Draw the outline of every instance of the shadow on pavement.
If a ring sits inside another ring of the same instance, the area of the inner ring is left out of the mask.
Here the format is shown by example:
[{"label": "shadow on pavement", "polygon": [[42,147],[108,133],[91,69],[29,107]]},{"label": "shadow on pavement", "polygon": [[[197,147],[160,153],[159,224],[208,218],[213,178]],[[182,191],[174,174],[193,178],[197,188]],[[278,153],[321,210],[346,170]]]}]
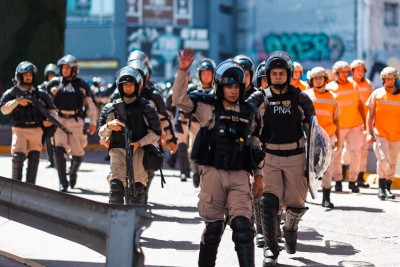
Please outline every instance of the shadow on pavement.
[{"label": "shadow on pavement", "polygon": [[363,207],[357,207],[339,206],[335,206],[333,210],[351,211],[361,211],[373,213],[382,213],[385,211],[382,209],[373,208]]},{"label": "shadow on pavement", "polygon": [[108,196],[108,193],[104,192],[102,192],[94,191],[82,188],[76,187],[75,186],[74,191],[69,190],[68,193],[76,195],[82,194],[85,195],[95,195]]},{"label": "shadow on pavement", "polygon": [[180,241],[162,240],[151,238],[146,237],[142,237],[141,240],[143,240],[141,243],[142,246],[147,248],[158,249],[165,249],[186,250],[198,250],[199,248],[199,244],[194,244],[188,241]]},{"label": "shadow on pavement", "polygon": [[67,261],[63,261],[47,260],[43,260],[29,259],[39,264],[50,267],[63,267],[67,266],[80,267],[104,267],[106,266],[105,263],[97,263],[85,262]]}]

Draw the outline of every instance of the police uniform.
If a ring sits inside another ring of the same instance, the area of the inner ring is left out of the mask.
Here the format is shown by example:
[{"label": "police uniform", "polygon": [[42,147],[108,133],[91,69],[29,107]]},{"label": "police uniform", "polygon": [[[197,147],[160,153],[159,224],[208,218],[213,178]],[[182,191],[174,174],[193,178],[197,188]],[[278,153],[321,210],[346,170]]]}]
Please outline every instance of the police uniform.
[{"label": "police uniform", "polygon": [[[369,109],[367,117],[367,130],[369,134],[375,136],[375,141],[373,146],[377,160],[377,171],[379,179],[379,184],[378,197],[382,200],[389,198],[393,199],[396,197],[392,194],[391,189],[392,183],[395,176],[398,157],[398,154],[400,150],[400,125],[398,122],[400,115],[400,90],[396,85],[393,91],[384,86],[375,90],[368,99],[366,103]],[[392,78],[398,79],[398,73],[396,69],[392,67],[385,67],[381,73],[381,79]]]},{"label": "police uniform", "polygon": [[[37,71],[36,66],[29,62],[25,61],[20,63],[17,67],[15,75],[16,86],[7,90],[2,96],[0,102],[1,111],[4,115],[11,114],[11,121],[13,125],[12,130],[12,142],[11,146],[12,162],[12,179],[22,181],[23,165],[26,158],[28,159],[26,178],[26,182],[35,184],[38,168],[40,155],[42,148],[42,137],[44,129],[43,121],[47,119],[34,104],[30,103],[24,107],[17,102],[20,97],[19,90],[23,91],[30,97],[34,98],[47,109],[55,114],[55,108],[52,100],[47,94],[36,89],[33,85],[35,76]],[[28,72],[32,73],[32,81],[29,85],[23,81],[23,74]],[[28,90],[20,86],[30,87]]]},{"label": "police uniform", "polygon": [[[146,189],[149,175],[143,164],[144,151],[143,146],[155,143],[159,140],[161,132],[161,127],[157,112],[146,100],[137,96],[139,89],[139,85],[141,82],[141,77],[137,70],[130,67],[123,67],[118,75],[117,80],[118,89],[123,97],[114,101],[113,103],[108,103],[102,110],[99,120],[99,128],[98,133],[102,139],[106,139],[109,144],[110,166],[110,172],[107,178],[110,185],[109,202],[115,204],[124,204],[124,189],[127,185],[126,176],[126,153],[125,146],[124,131],[114,131],[108,127],[108,123],[116,119],[124,121],[115,106],[118,102],[122,101],[127,114],[128,127],[132,132],[131,141],[140,143],[140,148],[132,154],[133,168],[136,196],[132,196],[128,203],[138,203],[143,204],[146,199]],[[123,82],[133,82],[137,85],[135,89],[135,95],[130,97],[124,96],[122,86]]]},{"label": "police uniform", "polygon": [[[266,75],[269,85],[272,85],[270,74],[271,70],[278,68],[287,70],[287,81],[277,85],[273,84],[274,88],[279,88],[280,94],[275,93],[270,87],[264,90],[256,92],[246,100],[259,108],[263,123],[260,140],[265,148],[266,153],[264,170],[264,189],[260,201],[260,210],[265,244],[263,266],[276,266],[279,253],[278,238],[279,221],[278,217],[283,207],[286,207],[286,220],[284,228],[285,248],[288,253],[292,254],[296,252],[297,235],[298,223],[308,208],[304,206],[307,193],[307,179],[304,175],[306,159],[305,152],[305,140],[303,128],[309,124],[311,117],[316,114],[311,99],[297,88],[290,85],[290,81],[293,71],[293,61],[287,53],[278,51],[271,54],[266,61]],[[286,87],[287,91],[281,92]]]},{"label": "police uniform", "polygon": [[[186,76],[186,71],[178,70],[176,79],[173,88],[173,104],[186,112],[190,112],[196,117],[203,128],[198,136],[192,151],[192,158],[196,159],[199,165],[202,165],[198,207],[200,215],[206,224],[200,245],[199,266],[215,266],[217,251],[224,229],[225,211],[228,207],[230,225],[233,230],[232,237],[238,257],[240,266],[254,266],[254,245],[253,240],[254,234],[252,204],[249,182],[249,163],[245,160],[251,158],[248,152],[251,142],[254,146],[258,141],[256,125],[256,119],[252,120],[252,116],[258,118],[258,112],[253,106],[240,101],[229,109],[225,109],[222,103],[223,95],[221,86],[228,83],[240,84],[240,98],[244,97],[244,71],[238,64],[232,61],[224,61],[215,69],[214,78],[216,96],[201,94],[186,94],[187,85]],[[249,128],[254,129],[251,139],[246,134]],[[262,174],[261,169],[256,167],[254,171],[257,176]],[[235,71],[236,75],[230,76],[229,70]],[[197,141],[201,144],[198,148]]]},{"label": "police uniform", "polygon": [[[69,77],[63,77],[62,72],[60,77],[53,78],[48,85],[49,90],[53,96],[55,106],[58,110],[58,119],[68,130],[72,132],[72,135],[68,135],[59,128],[55,133],[55,156],[60,185],[60,191],[66,192],[68,187],[74,188],[77,180],[77,172],[83,160],[85,152],[84,148],[87,146],[87,136],[84,130],[84,120],[85,116],[89,116],[89,125],[95,126],[97,122],[97,111],[92,98],[90,87],[85,81],[80,78],[76,77],[78,70],[78,66],[76,58],[70,55],[66,55],[60,59],[57,63],[61,71],[63,65],[69,65],[72,69]],[[72,157],[69,172],[69,182],[66,176],[66,160],[70,154]]]}]

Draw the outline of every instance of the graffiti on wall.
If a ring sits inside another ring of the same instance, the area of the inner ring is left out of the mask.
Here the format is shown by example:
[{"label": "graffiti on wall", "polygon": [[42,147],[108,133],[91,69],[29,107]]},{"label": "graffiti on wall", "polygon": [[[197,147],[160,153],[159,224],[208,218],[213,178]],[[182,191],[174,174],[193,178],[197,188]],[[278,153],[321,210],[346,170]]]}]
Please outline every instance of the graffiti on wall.
[{"label": "graffiti on wall", "polygon": [[289,34],[285,33],[281,34],[271,33],[263,38],[264,49],[268,53],[279,50],[287,51],[296,61],[334,61],[339,59],[342,55],[345,49],[344,43],[341,38],[335,35],[328,36],[326,33],[293,33]]}]

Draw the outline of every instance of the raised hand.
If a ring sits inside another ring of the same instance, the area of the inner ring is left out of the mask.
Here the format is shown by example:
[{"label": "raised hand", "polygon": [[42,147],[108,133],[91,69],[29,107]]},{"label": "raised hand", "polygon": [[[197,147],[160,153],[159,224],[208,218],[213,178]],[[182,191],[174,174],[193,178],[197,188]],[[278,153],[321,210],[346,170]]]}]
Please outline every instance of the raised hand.
[{"label": "raised hand", "polygon": [[184,50],[182,54],[179,50],[178,52],[179,60],[179,69],[185,71],[189,69],[193,62],[194,58],[194,50],[190,48],[184,48]]}]

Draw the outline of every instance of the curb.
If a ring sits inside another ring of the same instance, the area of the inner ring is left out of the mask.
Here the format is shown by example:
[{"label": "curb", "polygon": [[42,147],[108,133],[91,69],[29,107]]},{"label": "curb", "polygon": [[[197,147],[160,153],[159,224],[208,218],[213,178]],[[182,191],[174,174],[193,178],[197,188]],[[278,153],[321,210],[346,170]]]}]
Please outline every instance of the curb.
[{"label": "curb", "polygon": [[42,265],[27,259],[22,258],[12,254],[8,253],[4,251],[0,250],[0,258],[3,257],[7,258],[8,259],[19,263],[25,266],[34,267],[47,267],[43,265]]}]

